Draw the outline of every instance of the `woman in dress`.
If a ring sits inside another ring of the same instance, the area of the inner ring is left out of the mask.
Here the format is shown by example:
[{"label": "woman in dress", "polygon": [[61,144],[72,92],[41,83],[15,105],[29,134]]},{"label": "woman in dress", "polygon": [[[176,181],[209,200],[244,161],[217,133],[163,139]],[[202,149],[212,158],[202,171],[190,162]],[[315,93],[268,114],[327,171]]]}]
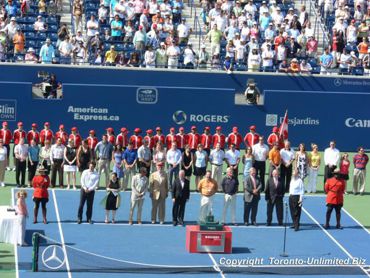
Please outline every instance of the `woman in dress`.
[{"label": "woman in dress", "polygon": [[116,174],[116,178],[118,179],[118,183],[123,187],[122,180],[124,176],[123,168],[124,162],[123,157],[123,153],[121,145],[117,144],[115,147],[112,154],[113,172],[114,173]]},{"label": "woman in dress", "polygon": [[89,168],[89,164],[91,160],[92,162],[92,153],[90,149],[88,144],[88,140],[84,140],[78,150],[77,155],[77,165],[80,173]]},{"label": "woman in dress", "polygon": [[182,164],[181,169],[185,171],[185,178],[186,178],[190,181],[192,173],[193,158],[193,154],[191,153],[189,145],[185,145],[185,148],[182,159]]},{"label": "woman in dress", "polygon": [[48,188],[50,185],[50,181],[49,177],[46,173],[46,169],[42,166],[41,165],[38,169],[39,175],[37,175],[33,178],[32,185],[34,189],[33,198],[34,204],[35,202],[34,211],[34,217],[33,224],[37,223],[38,209],[39,211],[40,202],[42,207],[43,223],[46,224],[48,223],[46,217],[47,213],[46,204],[47,203],[49,199],[47,198],[49,197],[48,192]]},{"label": "woman in dress", "polygon": [[208,160],[208,156],[206,152],[205,150],[204,152],[203,145],[198,143],[197,150],[194,155],[194,168],[195,182],[196,186],[198,185],[200,180],[205,176],[206,172],[207,164]]},{"label": "woman in dress", "polygon": [[243,165],[244,163],[244,168],[243,173],[244,181],[246,181],[249,176],[249,172],[250,168],[252,168],[254,160],[254,157],[252,153],[252,148],[250,147],[248,147],[242,159]]},{"label": "woman in dress", "polygon": [[39,163],[39,159],[40,149],[35,140],[31,140],[30,145],[28,149],[28,187],[31,187],[32,180],[36,173],[36,169],[37,169]]},{"label": "woman in dress", "polygon": [[112,211],[112,224],[116,223],[115,222],[115,217],[117,208],[118,209],[120,202],[120,197],[119,193],[120,189],[120,185],[117,173],[113,172],[111,175],[111,179],[108,185],[107,190],[107,196],[105,208],[106,209],[105,218],[105,223],[108,224],[109,222],[109,211]]},{"label": "woman in dress", "polygon": [[308,157],[309,159],[309,169],[308,167],[309,173],[308,182],[306,191],[308,192],[306,193],[314,193],[316,192],[317,178],[321,162],[320,154],[318,151],[318,147],[316,144],[312,144],[312,150]]},{"label": "woman in dress", "polygon": [[348,158],[348,153],[344,153],[341,158],[340,161],[339,169],[340,171],[341,177],[343,180],[345,184],[344,194],[347,194],[346,190],[347,182],[349,179],[349,175],[350,161]]},{"label": "woman in dress", "polygon": [[27,246],[26,242],[25,241],[26,219],[28,217],[28,213],[27,206],[25,202],[25,198],[27,197],[27,193],[25,190],[21,190],[17,192],[17,204],[16,211],[18,219],[19,228],[19,232],[18,243],[22,246]]},{"label": "woman in dress", "polygon": [[49,175],[51,167],[50,154],[51,156],[51,144],[49,140],[46,140],[43,147],[41,148],[39,156],[40,165],[42,165],[46,171],[46,175]]},{"label": "woman in dress", "polygon": [[166,151],[164,150],[162,142],[159,141],[156,145],[156,147],[154,151],[153,158],[153,164],[152,170],[156,168],[155,165],[160,162],[161,162],[165,163],[166,159]]},{"label": "woman in dress", "polygon": [[307,175],[308,162],[308,159],[307,154],[305,148],[305,146],[302,142],[299,146],[298,150],[295,155],[295,164],[296,162],[295,168],[297,169],[299,177],[303,182]]},{"label": "woman in dress", "polygon": [[72,139],[68,139],[68,144],[64,150],[64,167],[63,169],[66,174],[67,180],[67,190],[70,189],[71,178],[72,180],[73,187],[74,191],[76,188],[76,184],[77,158],[77,154],[76,149],[74,145],[74,141]]}]

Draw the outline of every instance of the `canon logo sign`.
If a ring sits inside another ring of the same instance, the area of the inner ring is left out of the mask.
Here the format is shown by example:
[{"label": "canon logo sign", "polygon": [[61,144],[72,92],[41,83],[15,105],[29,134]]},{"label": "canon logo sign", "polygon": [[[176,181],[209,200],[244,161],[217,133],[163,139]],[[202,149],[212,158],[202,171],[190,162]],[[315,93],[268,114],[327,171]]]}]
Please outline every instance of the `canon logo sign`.
[{"label": "canon logo sign", "polygon": [[370,119],[361,119],[347,118],[345,121],[345,125],[348,127],[353,128],[370,128]]}]

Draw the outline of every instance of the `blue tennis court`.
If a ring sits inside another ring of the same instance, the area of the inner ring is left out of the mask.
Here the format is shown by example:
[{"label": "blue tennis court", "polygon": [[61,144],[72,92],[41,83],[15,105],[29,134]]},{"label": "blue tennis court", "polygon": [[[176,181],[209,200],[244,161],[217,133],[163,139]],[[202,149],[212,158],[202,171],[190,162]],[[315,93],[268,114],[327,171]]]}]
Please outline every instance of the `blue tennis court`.
[{"label": "blue tennis court", "polygon": [[[185,248],[185,227],[172,225],[171,211],[172,207],[171,199],[167,198],[166,211],[166,221],[164,225],[149,224],[150,220],[151,201],[147,196],[143,210],[143,225],[128,225],[130,192],[121,193],[122,201],[116,217],[116,224],[104,224],[104,208],[100,203],[106,193],[101,190],[96,192],[93,216],[94,224],[76,224],[79,201],[79,191],[51,190],[48,206],[48,224],[32,224],[32,218],[28,219],[26,240],[30,245],[33,232],[37,232],[46,237],[47,244],[40,244],[39,272],[31,272],[32,246],[17,248],[18,273],[20,278],[29,277],[102,277],[108,275],[118,277],[131,277],[140,276],[157,277],[165,275],[196,275],[200,277],[238,277],[248,274],[252,276],[271,275],[317,276],[370,277],[370,233],[358,222],[344,210],[342,214],[342,222],[343,230],[330,229],[325,231],[320,225],[325,222],[325,196],[306,196],[304,201],[301,222],[301,229],[298,233],[291,229],[287,229],[287,241],[286,250],[289,257],[281,257],[283,246],[284,227],[276,226],[266,227],[266,204],[263,197],[260,202],[257,221],[259,226],[242,226],[243,208],[242,194],[237,197],[237,221],[240,225],[233,227],[233,254],[189,254]],[[186,224],[195,224],[198,217],[200,201],[199,194],[193,193],[187,205],[185,217]],[[48,248],[54,242],[58,247],[59,257],[64,257],[62,266],[54,270],[46,267],[43,261],[48,257]],[[215,218],[220,219],[223,207],[223,194],[217,194],[214,203]],[[32,199],[27,197],[27,203],[30,213],[33,206]],[[336,221],[332,215],[332,224]]]}]

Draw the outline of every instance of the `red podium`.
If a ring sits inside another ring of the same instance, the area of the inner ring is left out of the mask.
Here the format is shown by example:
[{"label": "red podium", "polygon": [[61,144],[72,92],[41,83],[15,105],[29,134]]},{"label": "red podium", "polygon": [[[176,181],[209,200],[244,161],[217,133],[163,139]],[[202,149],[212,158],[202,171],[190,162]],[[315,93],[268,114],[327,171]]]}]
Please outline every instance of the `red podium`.
[{"label": "red podium", "polygon": [[232,231],[230,227],[226,226],[223,227],[223,230],[219,231],[212,231],[200,230],[199,225],[187,225],[186,228],[186,249],[191,253],[232,253]]}]

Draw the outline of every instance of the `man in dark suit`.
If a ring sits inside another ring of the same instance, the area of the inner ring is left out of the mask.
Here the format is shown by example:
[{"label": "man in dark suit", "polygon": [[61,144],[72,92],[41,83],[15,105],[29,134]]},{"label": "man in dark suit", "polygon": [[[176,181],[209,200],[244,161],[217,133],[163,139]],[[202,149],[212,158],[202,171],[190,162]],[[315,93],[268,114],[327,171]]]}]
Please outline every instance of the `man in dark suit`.
[{"label": "man in dark suit", "polygon": [[244,221],[245,225],[249,225],[249,220],[250,212],[252,213],[251,216],[251,221],[253,225],[257,226],[256,218],[258,207],[258,203],[260,199],[260,193],[262,189],[262,184],[260,180],[256,175],[256,170],[253,166],[249,171],[250,175],[249,176],[244,183]]},{"label": "man in dark suit", "polygon": [[173,208],[172,212],[173,218],[173,225],[176,226],[177,224],[184,225],[184,219],[185,207],[186,203],[189,199],[190,195],[189,180],[185,178],[185,171],[181,170],[179,173],[179,177],[174,181],[172,191]]},{"label": "man in dark suit", "polygon": [[267,203],[267,226],[270,226],[272,221],[272,217],[274,206],[276,206],[276,213],[279,226],[283,225],[283,201],[284,193],[285,191],[284,186],[280,178],[279,177],[279,173],[276,169],[272,171],[272,174],[268,181],[268,183],[265,190],[265,199]]}]

